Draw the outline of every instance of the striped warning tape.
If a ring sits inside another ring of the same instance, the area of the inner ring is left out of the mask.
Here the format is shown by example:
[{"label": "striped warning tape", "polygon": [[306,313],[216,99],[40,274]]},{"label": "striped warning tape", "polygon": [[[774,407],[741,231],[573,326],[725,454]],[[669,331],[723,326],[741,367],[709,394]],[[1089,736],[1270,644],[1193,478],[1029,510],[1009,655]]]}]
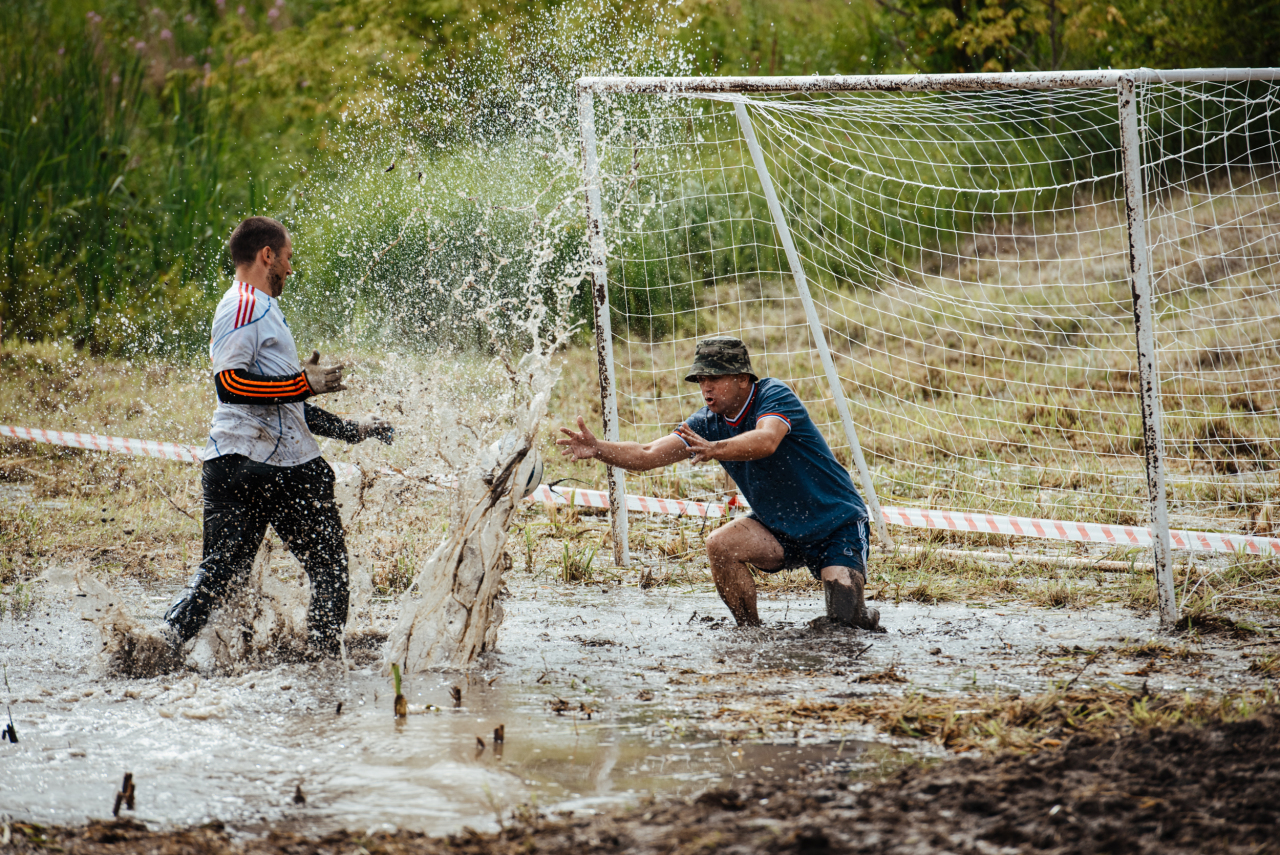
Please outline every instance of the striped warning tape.
[{"label": "striped warning tape", "polygon": [[[895,525],[1002,534],[1067,541],[1105,543],[1123,546],[1148,547],[1154,543],[1149,528],[1081,522],[1067,522],[1019,517],[894,507],[881,507],[886,522]],[[1175,549],[1209,552],[1230,552],[1243,551],[1255,554],[1280,555],[1280,539],[1246,535],[1180,530],[1170,530],[1172,544]]]},{"label": "striped warning tape", "polygon": [[[1101,543],[1139,547],[1152,546],[1152,534],[1148,528],[1081,522],[1068,522],[1007,516],[912,508],[881,507],[886,523],[892,525],[1011,535],[1054,540]],[[0,436],[86,449],[193,462],[200,462],[200,447],[139,439],[44,430],[0,425]],[[1257,555],[1280,555],[1280,539],[1247,535],[1181,530],[1169,532],[1175,549],[1206,552],[1246,552]],[[724,517],[729,509],[750,507],[739,497],[720,503],[627,495],[627,511],[710,518]],[[610,506],[606,491],[553,487],[543,484],[530,495],[531,500],[605,509]],[[343,476],[360,473],[358,466],[334,461],[330,464]]]},{"label": "striped warning tape", "polygon": [[190,462],[200,462],[200,449],[194,446],[140,439],[46,430],[0,425],[0,436],[9,436],[15,438],[70,447]]},{"label": "striped warning tape", "polygon": [[[627,495],[627,506],[629,511],[646,513],[717,518],[725,516],[727,509],[749,507],[745,501],[737,497],[731,498],[726,504],[640,496]],[[608,493],[601,491],[554,487],[541,485],[529,496],[531,500],[600,508],[609,508]]]},{"label": "striped warning tape", "polygon": [[[882,506],[882,512],[887,524],[916,528],[928,528],[1000,534],[1067,541],[1103,543],[1125,546],[1150,547],[1153,542],[1150,530],[1142,527],[1073,522],[936,510]],[[1173,548],[1206,552],[1246,552],[1257,555],[1280,555],[1280,539],[1246,535],[1180,530],[1170,530]],[[717,518],[725,516],[726,504],[664,499],[627,495],[628,511]],[[530,498],[565,504],[603,508],[609,507],[608,493],[591,490],[552,488],[542,484]],[[728,507],[749,508],[748,504],[738,496],[726,503]]]},{"label": "striped warning tape", "polygon": [[[31,441],[90,450],[103,451],[195,463],[201,462],[202,449],[196,446],[149,440],[37,429],[0,425],[0,435]],[[340,462],[330,462],[336,472],[344,476],[360,472],[357,466]]]}]

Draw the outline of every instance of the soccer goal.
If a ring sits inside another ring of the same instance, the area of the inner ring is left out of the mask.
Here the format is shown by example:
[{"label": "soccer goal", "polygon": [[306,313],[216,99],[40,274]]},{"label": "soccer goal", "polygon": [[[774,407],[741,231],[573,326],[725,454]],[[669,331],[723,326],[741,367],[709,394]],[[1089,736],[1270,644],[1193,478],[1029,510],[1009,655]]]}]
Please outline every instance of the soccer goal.
[{"label": "soccer goal", "polygon": [[[578,86],[605,437],[645,441],[663,434],[701,404],[695,385],[682,381],[697,340],[720,333],[746,341],[758,374],[783,379],[797,392],[867,500],[880,541],[889,546],[897,526],[943,528],[984,536],[1056,539],[1085,557],[1153,550],[1161,621],[1176,621],[1172,567],[1175,549],[1280,555],[1272,511],[1280,492],[1280,69],[790,78],[583,78]],[[627,508],[627,495],[700,500],[699,513],[719,513],[734,503],[732,489],[714,465],[630,476],[610,471],[610,507]],[[612,513],[616,562],[628,562],[626,513]]]}]

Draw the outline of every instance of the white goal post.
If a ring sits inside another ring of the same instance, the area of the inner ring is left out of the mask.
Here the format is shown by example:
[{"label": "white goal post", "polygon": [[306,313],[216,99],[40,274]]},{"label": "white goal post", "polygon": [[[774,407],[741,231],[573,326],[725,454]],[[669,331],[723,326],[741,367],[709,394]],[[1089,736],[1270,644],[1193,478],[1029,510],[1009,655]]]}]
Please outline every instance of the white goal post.
[{"label": "white goal post", "polygon": [[[882,545],[892,544],[886,522],[916,524],[881,507],[885,495],[912,510],[999,514],[1056,526],[1058,540],[1068,524],[1112,523],[1149,529],[1161,624],[1175,623],[1174,546],[1197,549],[1199,528],[1240,535],[1255,551],[1273,549],[1270,509],[1280,490],[1280,246],[1280,68],[929,75],[683,78],[639,77],[582,78],[578,83],[591,279],[605,438],[651,439],[695,407],[677,378],[697,339],[720,332],[744,337],[760,370],[794,385],[835,451],[854,471]],[[707,471],[641,478],[646,495],[712,498],[724,492]],[[608,473],[615,564],[627,566],[627,478],[615,468]],[[1170,527],[1171,483],[1179,517],[1189,531]]]}]

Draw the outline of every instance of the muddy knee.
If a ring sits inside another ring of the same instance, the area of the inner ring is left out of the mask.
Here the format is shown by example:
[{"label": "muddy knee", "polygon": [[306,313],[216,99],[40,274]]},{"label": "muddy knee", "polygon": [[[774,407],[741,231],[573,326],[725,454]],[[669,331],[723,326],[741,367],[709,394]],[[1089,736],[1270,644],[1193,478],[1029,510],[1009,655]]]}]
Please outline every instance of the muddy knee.
[{"label": "muddy knee", "polygon": [[717,564],[738,563],[741,559],[741,550],[727,529],[719,529],[706,538],[707,555],[713,567]]}]

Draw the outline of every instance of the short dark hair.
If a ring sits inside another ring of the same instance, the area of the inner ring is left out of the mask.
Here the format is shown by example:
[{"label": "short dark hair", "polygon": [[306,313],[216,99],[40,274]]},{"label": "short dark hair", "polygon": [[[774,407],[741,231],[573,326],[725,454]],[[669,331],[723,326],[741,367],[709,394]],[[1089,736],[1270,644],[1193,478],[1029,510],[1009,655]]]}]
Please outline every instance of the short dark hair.
[{"label": "short dark hair", "polygon": [[230,238],[228,246],[233,266],[252,265],[262,247],[270,246],[276,254],[281,252],[288,238],[288,232],[280,222],[272,218],[259,216],[252,216],[242,221],[235,229]]}]

